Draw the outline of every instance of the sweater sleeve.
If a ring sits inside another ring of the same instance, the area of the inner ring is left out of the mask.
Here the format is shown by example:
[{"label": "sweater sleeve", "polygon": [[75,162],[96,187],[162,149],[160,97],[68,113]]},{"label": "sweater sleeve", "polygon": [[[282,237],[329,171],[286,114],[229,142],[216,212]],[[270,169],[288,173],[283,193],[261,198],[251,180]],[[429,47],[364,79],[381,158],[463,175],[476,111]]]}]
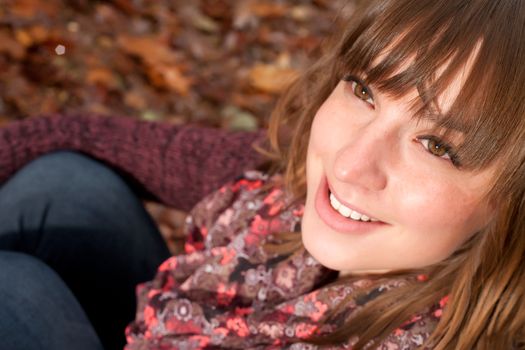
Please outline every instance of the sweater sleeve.
[{"label": "sweater sleeve", "polygon": [[56,115],[30,118],[12,123],[0,129],[0,183],[2,183],[17,170],[36,157],[57,150],[75,150],[86,154],[107,164],[142,187],[145,191],[161,202],[181,210],[189,210],[204,196],[240,174],[244,171],[255,168],[264,161],[262,156],[252,148],[253,144],[263,141],[265,135],[261,132],[228,132],[223,130],[191,126],[178,126],[165,123],[141,121],[123,117],[106,117],[83,115]]}]

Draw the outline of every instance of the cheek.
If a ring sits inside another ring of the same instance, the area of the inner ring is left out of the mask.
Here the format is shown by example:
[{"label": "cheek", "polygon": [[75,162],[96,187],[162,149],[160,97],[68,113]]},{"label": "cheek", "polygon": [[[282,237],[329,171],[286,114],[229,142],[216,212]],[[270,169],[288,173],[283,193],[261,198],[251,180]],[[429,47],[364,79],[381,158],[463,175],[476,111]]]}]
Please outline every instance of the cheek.
[{"label": "cheek", "polygon": [[311,141],[315,144],[322,144],[323,141],[327,141],[327,137],[324,137],[331,128],[333,129],[333,121],[330,120],[336,112],[329,102],[330,101],[326,101],[319,109],[314,117],[311,128]]},{"label": "cheek", "polygon": [[348,114],[341,114],[343,109],[335,99],[328,99],[320,108],[317,112],[313,120],[311,128],[308,152],[310,156],[318,156],[335,153],[339,146],[338,141],[351,138],[354,129],[350,123],[351,119]]},{"label": "cheek", "polygon": [[461,187],[454,183],[449,183],[441,181],[413,182],[411,188],[403,188],[404,197],[399,201],[398,212],[398,217],[408,233],[418,236],[428,242],[429,247],[435,255],[442,255],[447,256],[461,244],[487,224],[488,210],[481,203],[481,198],[477,192],[464,191]]}]

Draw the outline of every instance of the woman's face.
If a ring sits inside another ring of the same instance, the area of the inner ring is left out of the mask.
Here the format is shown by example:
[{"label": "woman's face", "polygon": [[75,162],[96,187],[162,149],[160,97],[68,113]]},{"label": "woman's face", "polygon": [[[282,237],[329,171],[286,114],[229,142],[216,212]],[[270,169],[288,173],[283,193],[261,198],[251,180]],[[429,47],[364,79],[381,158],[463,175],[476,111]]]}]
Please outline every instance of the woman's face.
[{"label": "woman's face", "polygon": [[[307,196],[302,226],[302,239],[307,250],[324,266],[346,273],[380,272],[397,269],[422,267],[445,259],[464,242],[488,223],[492,216],[490,207],[484,198],[494,173],[490,168],[476,172],[466,171],[457,166],[452,143],[461,140],[461,132],[452,131],[453,140],[442,141],[433,131],[433,122],[413,118],[409,109],[414,98],[419,98],[416,90],[399,99],[394,99],[360,83],[358,78],[349,78],[341,81],[318,111],[313,121],[307,156]],[[457,86],[452,85],[438,102],[443,110],[447,108],[447,97],[457,94]]]}]

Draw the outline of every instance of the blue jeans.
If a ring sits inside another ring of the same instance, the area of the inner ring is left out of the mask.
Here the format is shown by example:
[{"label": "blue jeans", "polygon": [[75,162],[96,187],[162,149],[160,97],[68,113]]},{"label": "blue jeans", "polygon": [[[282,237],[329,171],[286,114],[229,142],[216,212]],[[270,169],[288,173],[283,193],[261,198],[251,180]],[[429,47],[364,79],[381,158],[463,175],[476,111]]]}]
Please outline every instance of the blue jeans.
[{"label": "blue jeans", "polygon": [[159,264],[171,256],[154,222],[145,210],[137,194],[138,188],[111,169],[97,161],[78,153],[62,151],[40,157],[21,169],[0,188],[0,349],[121,349],[125,343],[124,328],[134,318],[136,305],[135,286],[139,283],[152,279]]}]

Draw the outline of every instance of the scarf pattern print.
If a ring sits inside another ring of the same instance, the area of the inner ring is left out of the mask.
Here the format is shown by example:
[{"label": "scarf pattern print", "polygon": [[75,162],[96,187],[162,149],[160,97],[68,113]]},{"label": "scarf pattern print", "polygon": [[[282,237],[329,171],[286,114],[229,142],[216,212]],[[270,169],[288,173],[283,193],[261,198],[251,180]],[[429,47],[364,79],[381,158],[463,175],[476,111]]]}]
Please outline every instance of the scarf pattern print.
[{"label": "scarf pattern print", "polygon": [[[275,233],[294,232],[299,235],[303,204],[294,202],[279,184],[281,179],[278,175],[272,177],[256,171],[249,171],[235,181],[224,186],[201,201],[186,219],[187,240],[184,254],[169,258],[160,266],[154,279],[137,287],[138,305],[136,319],[126,328],[127,342],[126,350],[184,349],[189,350],[212,349],[274,349],[313,350],[319,347],[304,341],[313,335],[331,331],[338,324],[329,324],[319,327],[324,316],[358,288],[366,287],[371,281],[361,280],[352,284],[332,284],[338,274],[322,266],[303,249],[288,255],[268,253],[265,244],[277,242]],[[424,343],[439,319],[439,310],[432,309],[423,316],[418,316],[392,334],[379,345],[378,349],[415,349]],[[399,286],[404,281],[394,280],[374,290],[371,295]],[[345,316],[362,304],[352,301],[346,304]],[[335,347],[323,347],[327,349],[352,348],[351,342]]]}]

